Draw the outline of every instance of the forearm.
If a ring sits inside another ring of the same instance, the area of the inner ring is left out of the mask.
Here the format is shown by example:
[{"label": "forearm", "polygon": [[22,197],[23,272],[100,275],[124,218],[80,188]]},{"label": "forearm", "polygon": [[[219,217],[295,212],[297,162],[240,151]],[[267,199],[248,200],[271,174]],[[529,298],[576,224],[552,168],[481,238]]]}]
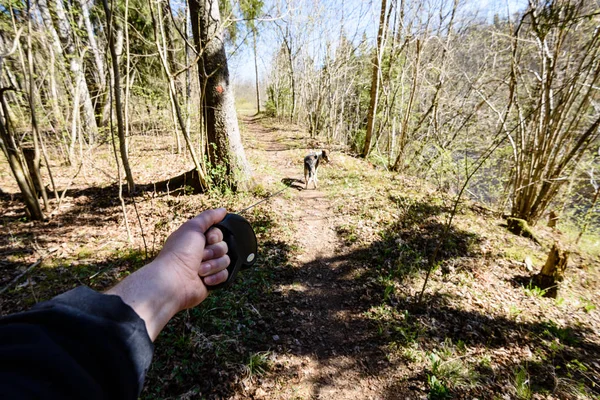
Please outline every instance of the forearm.
[{"label": "forearm", "polygon": [[167,323],[180,309],[181,301],[178,296],[177,288],[173,287],[173,280],[167,265],[162,260],[157,259],[126,278],[114,287],[108,290],[105,294],[117,295],[127,304],[144,320],[149,337],[153,342]]},{"label": "forearm", "polygon": [[[227,246],[219,229],[209,230],[211,226],[223,220],[226,214],[226,209],[207,210],[185,223],[170,236],[162,250],[154,261],[131,275],[105,293],[119,296],[127,304],[144,320],[150,338],[154,341],[166,324],[177,312],[200,304],[208,295],[207,285],[216,285],[227,280],[227,267],[230,261],[227,255]],[[208,242],[204,233],[208,231]]]}]

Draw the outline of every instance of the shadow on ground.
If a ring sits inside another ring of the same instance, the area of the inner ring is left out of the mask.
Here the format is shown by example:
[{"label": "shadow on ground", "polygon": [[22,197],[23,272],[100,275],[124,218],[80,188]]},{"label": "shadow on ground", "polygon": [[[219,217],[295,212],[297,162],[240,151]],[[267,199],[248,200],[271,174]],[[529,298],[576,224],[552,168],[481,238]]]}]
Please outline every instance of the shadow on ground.
[{"label": "shadow on ground", "polygon": [[[315,359],[323,369],[314,376],[312,397],[319,398],[336,379],[395,376],[383,391],[384,399],[421,398],[429,392],[427,381],[431,371],[425,366],[417,370],[406,369],[406,360],[389,358],[390,348],[415,344],[427,352],[435,352],[444,341],[495,350],[527,347],[539,350],[537,360],[514,358],[495,360],[496,368],[476,365],[478,380],[475,386],[452,388],[451,395],[458,398],[487,398],[490,393],[504,392],[519,368],[526,368],[533,390],[553,392],[561,380],[580,378],[588,381],[587,390],[597,392],[600,380],[572,367],[576,359],[590,366],[600,349],[598,344],[587,339],[592,332],[587,326],[560,327],[553,321],[521,322],[476,311],[459,310],[449,297],[436,294],[427,296],[423,305],[416,305],[412,293],[390,296],[386,288],[427,267],[425,261],[437,245],[443,225],[430,218],[442,212],[441,208],[415,203],[410,210],[422,212],[420,218],[410,214],[390,224],[381,234],[381,239],[365,247],[340,249],[334,256],[318,258],[299,267],[290,263],[295,249],[285,242],[268,240],[262,244],[260,266],[245,273],[230,291],[219,293],[198,309],[183,314],[169,327],[170,333],[157,342],[157,356],[144,393],[145,398],[190,395],[215,399],[230,396],[252,397],[254,393],[249,381],[252,376],[256,386],[272,377],[275,381],[298,382],[303,373],[300,366],[273,365],[271,371],[261,378],[256,375],[254,357],[267,351]],[[438,260],[443,262],[474,255],[472,245],[480,239],[475,233],[453,229],[441,246]],[[384,319],[377,310],[394,310]]]},{"label": "shadow on ground", "polygon": [[[313,382],[313,397],[318,398],[324,389],[336,379],[354,374],[363,377],[395,376],[394,383],[384,388],[384,398],[422,398],[427,392],[428,366],[418,370],[407,370],[405,361],[389,358],[390,348],[416,343],[423,351],[433,352],[446,340],[498,350],[520,346],[538,350],[536,360],[513,358],[498,361],[497,369],[480,368],[477,387],[453,389],[452,395],[459,398],[488,397],[490,393],[504,392],[516,369],[527,368],[532,389],[552,392],[562,380],[581,379],[589,392],[599,394],[600,381],[596,375],[577,367],[577,362],[593,366],[600,351],[598,344],[588,339],[594,335],[586,325],[561,327],[553,321],[521,322],[476,311],[459,310],[447,296],[431,295],[419,306],[415,305],[413,292],[391,295],[389,288],[424,270],[428,259],[439,243],[438,261],[445,262],[476,255],[475,248],[480,238],[475,233],[453,228],[440,244],[443,225],[436,217],[446,210],[440,206],[394,198],[404,213],[380,232],[379,239],[365,246],[358,245],[349,231],[340,230],[339,234],[347,245],[332,256],[319,258],[300,266],[291,263],[295,247],[270,235],[277,217],[259,213],[250,218],[259,237],[260,253],[257,267],[243,272],[237,282],[228,290],[214,293],[200,307],[179,313],[157,340],[154,362],[148,376],[142,398],[222,398],[230,396],[252,397],[246,384],[251,380],[274,378],[294,382],[303,374],[298,368],[276,365],[261,379],[256,360],[265,351],[315,358],[321,366],[334,367],[335,373],[317,373]],[[140,252],[120,255],[92,265],[58,266],[49,270],[40,270],[27,277],[34,285],[17,287],[3,295],[2,311],[14,311],[29,306],[18,294],[35,288],[29,302],[40,300],[77,285],[89,285],[97,289],[104,289],[146,261]],[[91,224],[102,226],[107,208],[120,206],[114,189],[79,191],[87,199],[70,213],[47,223],[47,229],[77,229],[78,212],[86,211]],[[12,251],[10,244],[11,233],[2,231],[0,252]],[[393,310],[385,319],[376,310]],[[348,361],[340,366],[340,357]]]},{"label": "shadow on ground", "polygon": [[285,178],[281,180],[283,184],[291,188],[293,188],[299,191],[304,190],[305,186],[304,182],[300,179],[294,178]]}]

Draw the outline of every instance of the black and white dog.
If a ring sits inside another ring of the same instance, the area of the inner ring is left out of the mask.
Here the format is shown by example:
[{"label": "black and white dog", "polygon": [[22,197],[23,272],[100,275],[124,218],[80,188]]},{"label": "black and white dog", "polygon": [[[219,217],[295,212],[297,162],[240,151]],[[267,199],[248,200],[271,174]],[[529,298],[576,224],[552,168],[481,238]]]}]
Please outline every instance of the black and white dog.
[{"label": "black and white dog", "polygon": [[317,187],[318,180],[317,173],[320,161],[323,160],[329,163],[328,155],[325,149],[320,151],[313,152],[304,158],[304,177],[307,190],[310,181],[314,181],[315,190]]}]

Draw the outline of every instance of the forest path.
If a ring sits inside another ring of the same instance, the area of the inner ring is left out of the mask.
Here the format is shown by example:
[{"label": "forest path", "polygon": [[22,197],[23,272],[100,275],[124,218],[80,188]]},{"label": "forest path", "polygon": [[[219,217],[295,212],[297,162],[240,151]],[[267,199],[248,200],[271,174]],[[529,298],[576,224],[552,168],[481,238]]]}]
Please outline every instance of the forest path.
[{"label": "forest path", "polygon": [[319,171],[319,188],[305,190],[303,179],[303,157],[313,149],[306,134],[298,130],[264,126],[259,118],[244,117],[247,141],[246,147],[253,165],[256,179],[265,187],[272,187],[283,180],[292,186],[285,192],[269,200],[270,205],[290,231],[289,245],[296,250],[289,259],[293,270],[284,270],[274,278],[275,291],[280,293],[281,303],[276,305],[280,317],[274,322],[275,370],[259,382],[253,394],[253,398],[353,399],[390,398],[382,393],[385,384],[378,375],[387,363],[384,352],[377,346],[376,329],[364,316],[370,305],[369,285],[361,281],[361,266],[353,254],[338,237],[335,227],[343,222],[343,216],[337,215],[330,194],[334,192],[333,182],[327,179],[327,175],[334,173],[336,157],[347,157],[340,154],[331,156],[332,163],[323,165]]}]

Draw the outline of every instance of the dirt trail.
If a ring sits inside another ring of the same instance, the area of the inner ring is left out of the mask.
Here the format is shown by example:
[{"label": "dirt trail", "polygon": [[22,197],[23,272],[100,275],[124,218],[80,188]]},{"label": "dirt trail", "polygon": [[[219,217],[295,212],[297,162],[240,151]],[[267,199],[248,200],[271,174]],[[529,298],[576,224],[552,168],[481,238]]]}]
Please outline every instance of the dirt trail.
[{"label": "dirt trail", "polygon": [[262,382],[254,396],[258,398],[296,398],[349,399],[390,398],[381,393],[382,386],[377,374],[386,363],[384,354],[377,346],[373,337],[375,328],[365,321],[364,314],[369,305],[369,288],[354,279],[360,268],[349,251],[339,239],[334,229],[337,218],[327,193],[327,182],[322,178],[318,190],[304,190],[302,157],[311,149],[304,147],[308,141],[298,133],[266,128],[256,119],[246,117],[243,122],[254,141],[249,147],[250,158],[263,158],[255,162],[257,169],[262,164],[268,166],[265,171],[256,171],[257,179],[265,185],[286,179],[294,184],[289,190],[291,196],[278,196],[270,200],[272,208],[291,221],[295,244],[299,249],[292,260],[295,269],[289,272],[287,277],[276,283],[281,294],[281,318],[274,322],[277,334],[274,338],[277,348],[276,362],[280,370],[271,381]]}]

